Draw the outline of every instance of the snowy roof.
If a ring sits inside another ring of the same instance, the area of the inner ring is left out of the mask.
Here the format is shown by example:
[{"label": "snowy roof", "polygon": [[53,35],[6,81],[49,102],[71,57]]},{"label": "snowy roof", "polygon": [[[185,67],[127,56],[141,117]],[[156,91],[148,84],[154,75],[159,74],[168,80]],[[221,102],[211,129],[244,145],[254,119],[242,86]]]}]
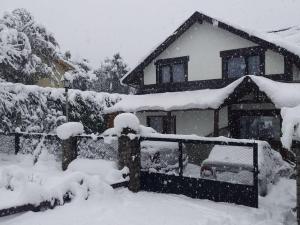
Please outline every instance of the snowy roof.
[{"label": "snowy roof", "polygon": [[298,64],[300,64],[300,27],[297,26],[279,30],[275,31],[259,31],[242,27],[238,25],[226,22],[222,20],[215,18],[210,17],[202,13],[196,11],[193,15],[184,22],[177,30],[161,43],[154,48],[151,52],[141,59],[137,65],[130,71],[121,78],[121,83],[128,83],[128,80],[136,79],[137,73],[140,70],[144,68],[163,52],[163,51],[196,22],[205,21],[214,25],[220,28],[228,31],[240,36],[257,44],[263,46],[267,48],[283,54],[290,57]]},{"label": "snowy roof", "polygon": [[193,91],[175,92],[160,93],[141,95],[126,95],[120,96],[121,100],[111,107],[104,111],[107,113],[116,112],[133,112],[150,110],[168,111],[194,109],[218,109],[230,95],[244,80],[249,78],[258,86],[259,90],[266,94],[274,104],[276,108],[289,107],[293,107],[300,104],[300,83],[284,83],[271,80],[267,78],[252,75],[243,77],[233,82],[224,88],[216,89],[206,89]]}]

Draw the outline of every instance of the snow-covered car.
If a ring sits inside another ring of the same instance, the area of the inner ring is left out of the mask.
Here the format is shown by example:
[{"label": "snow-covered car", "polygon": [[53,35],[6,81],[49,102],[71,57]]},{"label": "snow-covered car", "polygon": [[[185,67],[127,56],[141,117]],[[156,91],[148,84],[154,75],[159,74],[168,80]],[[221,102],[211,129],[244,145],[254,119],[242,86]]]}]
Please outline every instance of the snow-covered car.
[{"label": "snow-covered car", "polygon": [[[179,164],[178,162],[179,160],[178,143],[174,142],[150,141],[141,141],[141,166],[143,170],[155,172],[168,173],[178,173]],[[117,137],[116,139],[117,133],[115,128],[108,129],[102,134],[105,138],[105,142],[112,144],[113,142],[117,142]],[[140,134],[146,136],[150,134],[155,134],[157,133],[153,128],[140,125]],[[183,157],[183,166],[187,165],[187,156],[184,152]],[[114,151],[115,155],[115,159],[117,156],[117,151]]]},{"label": "snow-covered car", "polygon": [[[201,167],[201,177],[204,178],[214,179],[220,181],[224,181],[232,183],[236,183],[249,185],[253,185],[253,152],[252,147],[230,146],[215,145],[212,149],[207,159],[202,162]],[[271,148],[267,142],[259,142],[258,147],[258,172],[259,170],[258,178],[259,194],[263,196],[268,193],[268,184],[276,182],[278,176],[287,175],[293,170],[282,158],[280,154]]]},{"label": "snow-covered car", "polygon": [[[170,173],[177,172],[179,167],[179,154],[178,143],[174,142],[152,141],[142,141],[141,144],[141,166],[143,170],[148,170],[152,172]],[[183,166],[187,165],[187,155],[183,153]]]}]

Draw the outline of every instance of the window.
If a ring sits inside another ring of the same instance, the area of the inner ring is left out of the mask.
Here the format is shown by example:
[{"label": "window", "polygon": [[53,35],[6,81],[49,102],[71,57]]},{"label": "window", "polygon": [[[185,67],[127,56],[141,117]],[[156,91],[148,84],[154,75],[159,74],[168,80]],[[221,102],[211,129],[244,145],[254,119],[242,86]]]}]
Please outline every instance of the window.
[{"label": "window", "polygon": [[266,140],[275,139],[279,139],[280,137],[280,121],[279,117],[269,116],[242,116],[240,122],[240,138],[251,139],[251,138],[256,139]]},{"label": "window", "polygon": [[173,134],[176,133],[176,125],[175,127],[176,121],[176,117],[174,116],[148,116],[147,119],[147,126],[151,127],[160,133],[169,133]]},{"label": "window", "polygon": [[184,56],[184,57],[173,58],[157,60],[155,64],[157,68],[157,83],[177,83],[184,82],[188,80],[188,62],[189,58],[188,56]]},{"label": "window", "polygon": [[253,47],[251,48],[247,48],[232,50],[224,51],[219,54],[222,58],[223,74],[223,78],[237,78],[241,77],[245,75],[260,75],[264,74],[264,54],[265,50],[263,48],[257,47]]}]

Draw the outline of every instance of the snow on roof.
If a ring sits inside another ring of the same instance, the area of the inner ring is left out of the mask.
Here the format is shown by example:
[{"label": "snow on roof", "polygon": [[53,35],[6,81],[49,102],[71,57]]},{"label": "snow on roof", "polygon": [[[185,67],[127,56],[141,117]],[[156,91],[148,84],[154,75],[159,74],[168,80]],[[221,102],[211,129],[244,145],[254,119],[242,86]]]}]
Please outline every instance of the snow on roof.
[{"label": "snow on roof", "polygon": [[274,43],[296,54],[296,55],[300,56],[300,24],[299,26],[295,26],[284,29],[279,30],[275,31],[266,32],[265,37],[266,40]]},{"label": "snow on roof", "polygon": [[[140,66],[144,67],[148,65],[147,60],[153,54],[157,54],[161,45],[165,45],[165,42],[173,38],[186,23],[194,17],[202,17],[207,20],[211,20],[212,26],[217,26],[221,23],[234,29],[244,32],[251,38],[256,37],[271,44],[275,45],[275,49],[276,48],[280,50],[286,50],[290,53],[294,54],[296,57],[300,57],[300,26],[296,26],[288,28],[275,31],[260,31],[252,29],[247,28],[215,17],[209,17],[202,13],[196,11],[193,15],[189,18],[172,34],[164,41],[153,48],[148,54],[143,57],[139,61],[136,66],[121,78],[120,81],[123,85],[125,79],[130,75],[134,73]],[[260,40],[256,40],[257,42],[261,42]]]},{"label": "snow on roof", "polygon": [[271,80],[267,78],[252,75],[243,77],[233,82],[224,88],[216,89],[207,89],[192,91],[174,92],[140,95],[125,95],[121,96],[121,100],[111,107],[104,111],[107,113],[116,112],[134,112],[147,110],[151,111],[152,110],[170,111],[175,110],[200,109],[216,109],[221,106],[224,102],[246,77],[249,77],[259,88],[263,92],[268,96],[275,105],[276,108],[289,107],[293,107],[300,104],[300,83],[284,83]]}]

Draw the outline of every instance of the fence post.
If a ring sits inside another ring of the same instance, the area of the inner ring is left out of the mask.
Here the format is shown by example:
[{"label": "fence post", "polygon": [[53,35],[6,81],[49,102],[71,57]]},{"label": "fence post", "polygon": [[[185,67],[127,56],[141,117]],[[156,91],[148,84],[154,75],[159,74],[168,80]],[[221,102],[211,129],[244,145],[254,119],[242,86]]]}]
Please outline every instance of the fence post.
[{"label": "fence post", "polygon": [[297,203],[296,207],[297,213],[297,224],[300,225],[300,142],[295,142],[296,161],[296,172],[297,176],[296,177],[296,191]]},{"label": "fence post", "polygon": [[77,158],[77,138],[76,136],[72,136],[67,139],[63,140],[62,141],[62,169],[65,170],[67,169],[69,164],[74,160]]},{"label": "fence post", "polygon": [[179,176],[183,176],[183,145],[181,141],[178,143],[179,147],[179,162],[178,160],[179,164]]},{"label": "fence post", "polygon": [[125,167],[128,167],[129,171],[129,178],[130,178],[128,186],[129,190],[133,192],[138,192],[140,189],[140,176],[141,164],[140,141],[139,136],[136,135],[136,131],[133,130],[128,128],[124,128],[121,133],[121,134],[118,138],[118,163],[119,169],[121,169]]},{"label": "fence post", "polygon": [[254,142],[253,147],[253,168],[254,166],[253,174],[253,181],[255,196],[255,202],[254,207],[258,208],[258,200],[259,196],[258,189],[258,171],[259,173],[258,168],[259,170],[258,165],[258,143]]},{"label": "fence post", "polygon": [[20,150],[20,135],[17,131],[15,134],[15,154],[19,154],[18,153]]}]

